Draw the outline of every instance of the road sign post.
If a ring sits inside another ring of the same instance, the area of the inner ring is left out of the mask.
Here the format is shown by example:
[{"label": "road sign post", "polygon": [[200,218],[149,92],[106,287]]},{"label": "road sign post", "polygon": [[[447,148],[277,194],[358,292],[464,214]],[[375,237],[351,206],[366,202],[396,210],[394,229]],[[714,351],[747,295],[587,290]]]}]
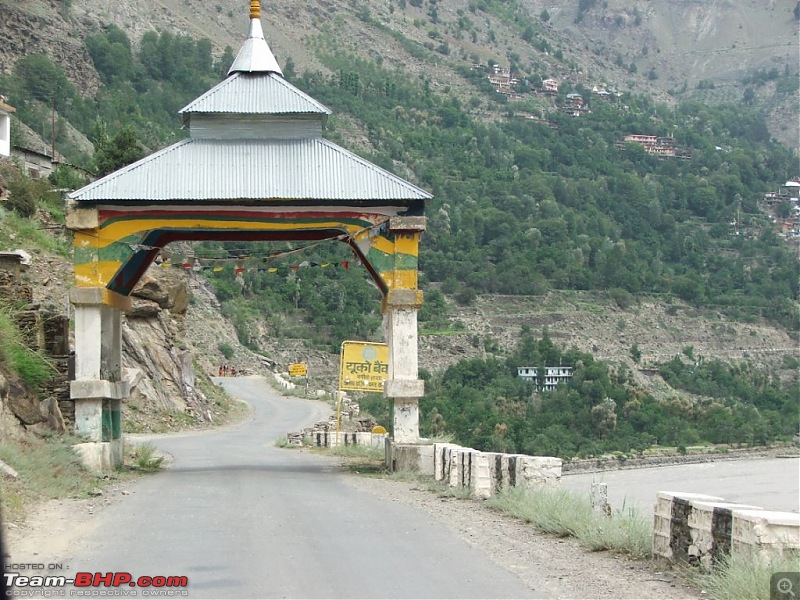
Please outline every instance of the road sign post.
[{"label": "road sign post", "polygon": [[289,364],[288,370],[290,377],[308,377],[308,368],[306,362],[300,362],[298,363],[293,363]]},{"label": "road sign post", "polygon": [[344,341],[341,347],[339,390],[371,392],[383,392],[384,381],[388,378],[389,370],[389,353],[388,346],[383,343]]}]

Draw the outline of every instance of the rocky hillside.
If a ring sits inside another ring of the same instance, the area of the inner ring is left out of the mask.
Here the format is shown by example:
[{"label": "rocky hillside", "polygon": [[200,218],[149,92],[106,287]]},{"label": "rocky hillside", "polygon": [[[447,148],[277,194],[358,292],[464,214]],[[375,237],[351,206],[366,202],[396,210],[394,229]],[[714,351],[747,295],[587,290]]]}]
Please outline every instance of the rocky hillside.
[{"label": "rocky hillside", "polygon": [[[146,274],[133,294],[133,309],[123,319],[123,362],[124,376],[131,386],[131,395],[126,404],[126,429],[130,431],[158,431],[207,425],[225,419],[231,408],[208,382],[208,375],[216,375],[216,366],[227,360],[220,354],[219,346],[225,342],[235,350],[234,360],[241,366],[254,368],[259,364],[252,354],[239,346],[233,329],[218,312],[218,307],[205,281],[185,272],[154,267]],[[65,368],[43,394],[37,394],[11,373],[0,370],[0,437],[21,438],[28,432],[43,433],[48,429],[65,430],[72,420]],[[32,250],[31,266],[23,276],[21,287],[30,289],[33,298],[24,311],[40,311],[67,316],[70,309],[67,291],[71,284],[71,264],[63,259]]]},{"label": "rocky hillside", "polygon": [[[434,90],[459,96],[465,103],[478,95],[478,90],[464,79],[463,68],[494,61],[505,67],[512,64],[521,77],[552,77],[588,87],[603,86],[649,94],[668,105],[678,100],[695,98],[710,102],[738,102],[750,87],[750,99],[770,115],[770,133],[791,147],[797,148],[797,92],[778,93],[779,79],[798,76],[796,0],[732,0],[652,2],[648,0],[529,0],[513,2],[451,0],[374,3],[317,1],[300,3],[277,0],[262,3],[265,33],[281,65],[292,59],[295,71],[328,70],[322,57],[334,51],[348,53],[427,78]],[[94,94],[100,80],[82,40],[108,24],[117,24],[136,43],[146,31],[157,30],[208,38],[219,56],[227,45],[237,50],[246,32],[248,3],[242,0],[164,2],[157,0],[88,1],[57,2],[52,0],[21,2],[0,0],[0,26],[5,42],[0,48],[0,69],[8,73],[19,58],[34,53],[45,53],[61,65],[83,93]],[[759,71],[765,74],[773,70],[776,74],[753,83],[744,81]]]}]

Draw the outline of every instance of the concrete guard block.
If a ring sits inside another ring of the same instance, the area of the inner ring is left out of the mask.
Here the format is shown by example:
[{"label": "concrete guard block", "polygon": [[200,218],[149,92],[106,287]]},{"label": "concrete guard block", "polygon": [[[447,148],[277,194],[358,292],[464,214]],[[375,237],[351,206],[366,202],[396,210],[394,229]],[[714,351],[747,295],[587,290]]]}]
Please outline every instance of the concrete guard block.
[{"label": "concrete guard block", "polygon": [[562,462],[561,458],[520,455],[517,461],[517,486],[558,485],[561,479],[562,467]]},{"label": "concrete guard block", "polygon": [[688,555],[707,568],[711,568],[714,562],[731,553],[732,515],[734,510],[741,509],[748,509],[759,508],[744,504],[691,501],[691,510],[688,515],[688,525],[691,537],[691,543],[686,551]]},{"label": "concrete guard block", "polygon": [[480,452],[476,452],[472,454],[470,478],[470,491],[473,497],[481,499],[488,499],[493,493],[493,483],[490,468],[490,458],[486,453]]},{"label": "concrete guard block", "polygon": [[397,444],[391,443],[391,466],[392,471],[408,471],[432,477],[434,476],[434,449],[432,445]]},{"label": "concrete guard block", "polygon": [[123,447],[122,440],[115,440],[111,442],[90,442],[75,444],[73,447],[80,457],[83,464],[88,470],[97,473],[102,473],[107,472],[119,467],[123,464]]},{"label": "concrete guard block", "polygon": [[800,514],[791,512],[756,510],[735,510],[732,516],[732,528],[731,553],[746,556],[760,555],[765,557],[774,556],[782,556],[785,552],[800,553]]},{"label": "concrete guard block", "polygon": [[[692,548],[692,531],[689,527],[688,521],[691,513],[691,502],[724,503],[724,498],[707,495],[667,491],[658,491],[654,508],[653,543],[653,554],[668,559],[679,559],[684,555],[688,556]],[[674,508],[676,502],[683,506],[684,510],[688,509],[685,519],[681,516],[676,516]]]},{"label": "concrete guard block", "polygon": [[433,443],[434,461],[434,481],[449,481],[449,450],[458,447],[456,444],[446,443]]}]

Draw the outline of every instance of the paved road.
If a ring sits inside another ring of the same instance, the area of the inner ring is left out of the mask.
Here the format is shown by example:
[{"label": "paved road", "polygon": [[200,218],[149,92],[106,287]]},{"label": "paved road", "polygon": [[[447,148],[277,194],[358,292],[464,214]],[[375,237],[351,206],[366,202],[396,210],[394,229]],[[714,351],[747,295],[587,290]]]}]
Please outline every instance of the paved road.
[{"label": "paved road", "polygon": [[156,438],[155,444],[175,457],[171,468],[133,484],[133,493],[99,513],[100,525],[64,559],[70,571],[126,571],[135,575],[188,576],[190,598],[466,598],[543,597],[424,513],[399,503],[383,503],[345,483],[333,460],[306,452],[274,448],[275,438],[320,419],[330,411],[321,403],[277,396],[260,378],[232,378],[220,380],[232,394],[255,405],[254,418],[249,423],[222,431]]},{"label": "paved road", "polygon": [[726,461],[585,474],[565,475],[562,479],[562,486],[567,489],[589,493],[592,481],[608,483],[609,501],[615,511],[624,507],[635,506],[648,520],[652,517],[657,491],[675,491],[705,494],[721,497],[728,501],[749,504],[772,510],[800,512],[800,458],[779,458]]}]

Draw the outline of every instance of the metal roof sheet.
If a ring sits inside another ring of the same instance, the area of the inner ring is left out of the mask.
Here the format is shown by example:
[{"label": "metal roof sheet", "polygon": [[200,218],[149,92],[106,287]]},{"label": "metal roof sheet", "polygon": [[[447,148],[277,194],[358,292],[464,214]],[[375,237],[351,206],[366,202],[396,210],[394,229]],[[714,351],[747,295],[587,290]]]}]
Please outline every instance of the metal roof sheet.
[{"label": "metal roof sheet", "polygon": [[432,197],[429,193],[323,138],[295,140],[229,140],[189,138],[153,154],[70,194],[71,198],[79,202],[121,201],[164,202],[192,200],[294,200],[336,201],[359,200],[424,200]]},{"label": "metal roof sheet", "polygon": [[248,37],[243,44],[234,62],[229,70],[228,75],[235,72],[274,72],[282,75],[282,72],[265,39],[260,20],[260,8],[256,13],[251,12],[251,17]]},{"label": "metal roof sheet", "polygon": [[329,109],[274,73],[241,73],[237,72],[218,84],[183,108],[180,113],[219,113],[264,114],[318,113],[325,115],[332,114]]}]

